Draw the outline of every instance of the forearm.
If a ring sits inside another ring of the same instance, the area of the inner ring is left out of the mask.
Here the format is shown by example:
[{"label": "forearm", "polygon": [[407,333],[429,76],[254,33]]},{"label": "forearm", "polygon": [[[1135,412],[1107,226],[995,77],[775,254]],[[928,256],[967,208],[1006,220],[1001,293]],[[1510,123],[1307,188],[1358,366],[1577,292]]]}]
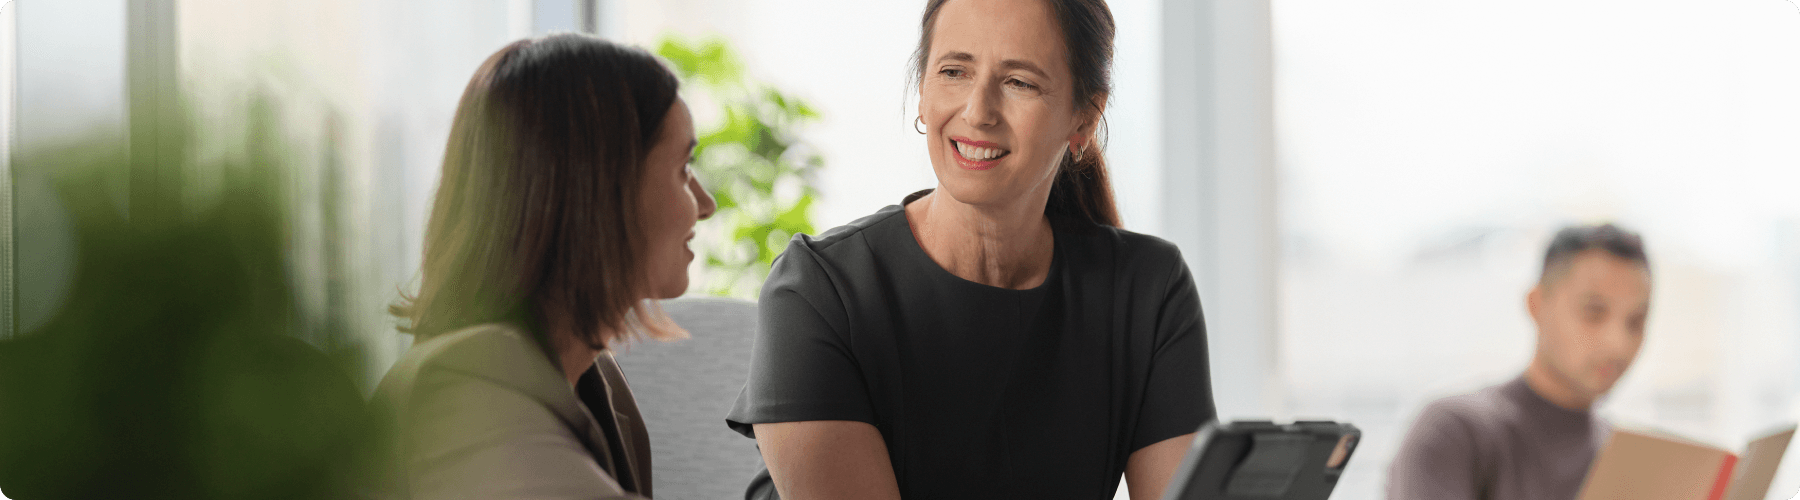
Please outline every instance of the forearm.
[{"label": "forearm", "polygon": [[828,500],[845,499],[896,500],[900,498],[898,485],[888,455],[885,442],[873,426],[863,422],[839,421],[809,421],[754,425],[754,432],[774,484],[781,497],[786,500]]},{"label": "forearm", "polygon": [[1191,433],[1163,440],[1140,449],[1130,455],[1125,473],[1125,478],[1131,500],[1156,500],[1162,497],[1165,489],[1194,437]]}]

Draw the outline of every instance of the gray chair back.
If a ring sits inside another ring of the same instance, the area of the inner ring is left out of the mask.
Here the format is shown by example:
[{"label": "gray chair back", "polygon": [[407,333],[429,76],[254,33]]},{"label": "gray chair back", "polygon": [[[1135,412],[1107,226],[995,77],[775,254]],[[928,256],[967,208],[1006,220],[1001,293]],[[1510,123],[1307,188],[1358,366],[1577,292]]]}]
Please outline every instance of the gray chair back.
[{"label": "gray chair back", "polygon": [[728,429],[724,420],[746,379],[757,316],[755,303],[737,299],[706,297],[665,300],[661,304],[673,320],[691,333],[690,338],[673,342],[639,341],[615,356],[626,376],[648,428],[652,443],[653,491],[657,499],[694,500],[743,498],[746,487],[763,463],[753,441]]}]

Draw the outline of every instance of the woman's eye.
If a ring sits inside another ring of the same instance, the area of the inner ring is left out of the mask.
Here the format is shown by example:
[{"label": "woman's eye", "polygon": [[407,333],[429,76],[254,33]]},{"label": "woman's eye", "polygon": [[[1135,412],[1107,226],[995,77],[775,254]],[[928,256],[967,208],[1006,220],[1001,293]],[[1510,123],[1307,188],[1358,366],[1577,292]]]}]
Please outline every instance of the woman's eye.
[{"label": "woman's eye", "polygon": [[1016,78],[1007,80],[1007,84],[1016,88],[1027,90],[1035,89],[1037,87],[1032,84]]},{"label": "woman's eye", "polygon": [[963,76],[963,70],[955,68],[947,68],[940,70],[939,74],[952,78],[959,78]]}]

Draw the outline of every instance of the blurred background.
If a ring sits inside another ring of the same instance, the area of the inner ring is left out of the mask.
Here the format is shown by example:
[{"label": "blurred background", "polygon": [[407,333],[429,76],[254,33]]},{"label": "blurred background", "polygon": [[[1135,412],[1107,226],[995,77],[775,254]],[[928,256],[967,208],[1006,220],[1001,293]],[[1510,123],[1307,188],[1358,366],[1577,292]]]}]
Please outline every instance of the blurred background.
[{"label": "blurred background", "polygon": [[[1800,7],[1785,0],[1521,0],[1494,3],[1411,0],[1111,0],[1119,30],[1106,150],[1127,228],[1176,241],[1199,278],[1212,349],[1215,392],[1223,417],[1332,418],[1357,423],[1367,436],[1335,499],[1381,499],[1388,458],[1417,411],[1431,399],[1506,381],[1523,371],[1535,341],[1523,303],[1550,235],[1564,224],[1615,221],[1644,234],[1657,281],[1645,348],[1602,411],[1620,424],[1664,429],[1735,449],[1755,432],[1800,418],[1800,57]],[[126,159],[178,150],[186,165],[278,165],[280,257],[292,299],[293,335],[326,353],[366,393],[411,340],[395,332],[384,307],[416,281],[422,231],[456,100],[478,62],[510,40],[555,31],[588,31],[663,54],[679,69],[706,144],[700,161],[707,184],[734,201],[705,230],[693,293],[752,298],[768,261],[789,235],[839,226],[935,184],[919,137],[910,127],[917,106],[906,78],[923,2],[910,0],[357,0],[12,0],[0,12],[6,142],[0,280],[1,338],[27,339],[72,315],[97,314],[80,303],[87,197],[126,207],[161,197],[184,207],[233,185],[201,167],[116,169],[67,188],[68,161],[33,161],[48,154]],[[1800,460],[1787,461],[1769,498],[1800,490]]]}]

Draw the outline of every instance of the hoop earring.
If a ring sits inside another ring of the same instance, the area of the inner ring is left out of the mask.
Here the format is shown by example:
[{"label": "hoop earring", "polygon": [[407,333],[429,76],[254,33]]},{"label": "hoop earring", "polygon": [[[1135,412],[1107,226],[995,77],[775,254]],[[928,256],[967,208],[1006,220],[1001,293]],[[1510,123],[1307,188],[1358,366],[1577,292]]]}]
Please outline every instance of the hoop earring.
[{"label": "hoop earring", "polygon": [[923,127],[922,116],[918,116],[915,120],[915,125],[914,127],[915,131],[921,135],[925,135],[928,133],[920,128]]},{"label": "hoop earring", "polygon": [[1084,146],[1075,151],[1073,154],[1073,158],[1074,162],[1078,163],[1082,161],[1084,157],[1086,147]]}]

